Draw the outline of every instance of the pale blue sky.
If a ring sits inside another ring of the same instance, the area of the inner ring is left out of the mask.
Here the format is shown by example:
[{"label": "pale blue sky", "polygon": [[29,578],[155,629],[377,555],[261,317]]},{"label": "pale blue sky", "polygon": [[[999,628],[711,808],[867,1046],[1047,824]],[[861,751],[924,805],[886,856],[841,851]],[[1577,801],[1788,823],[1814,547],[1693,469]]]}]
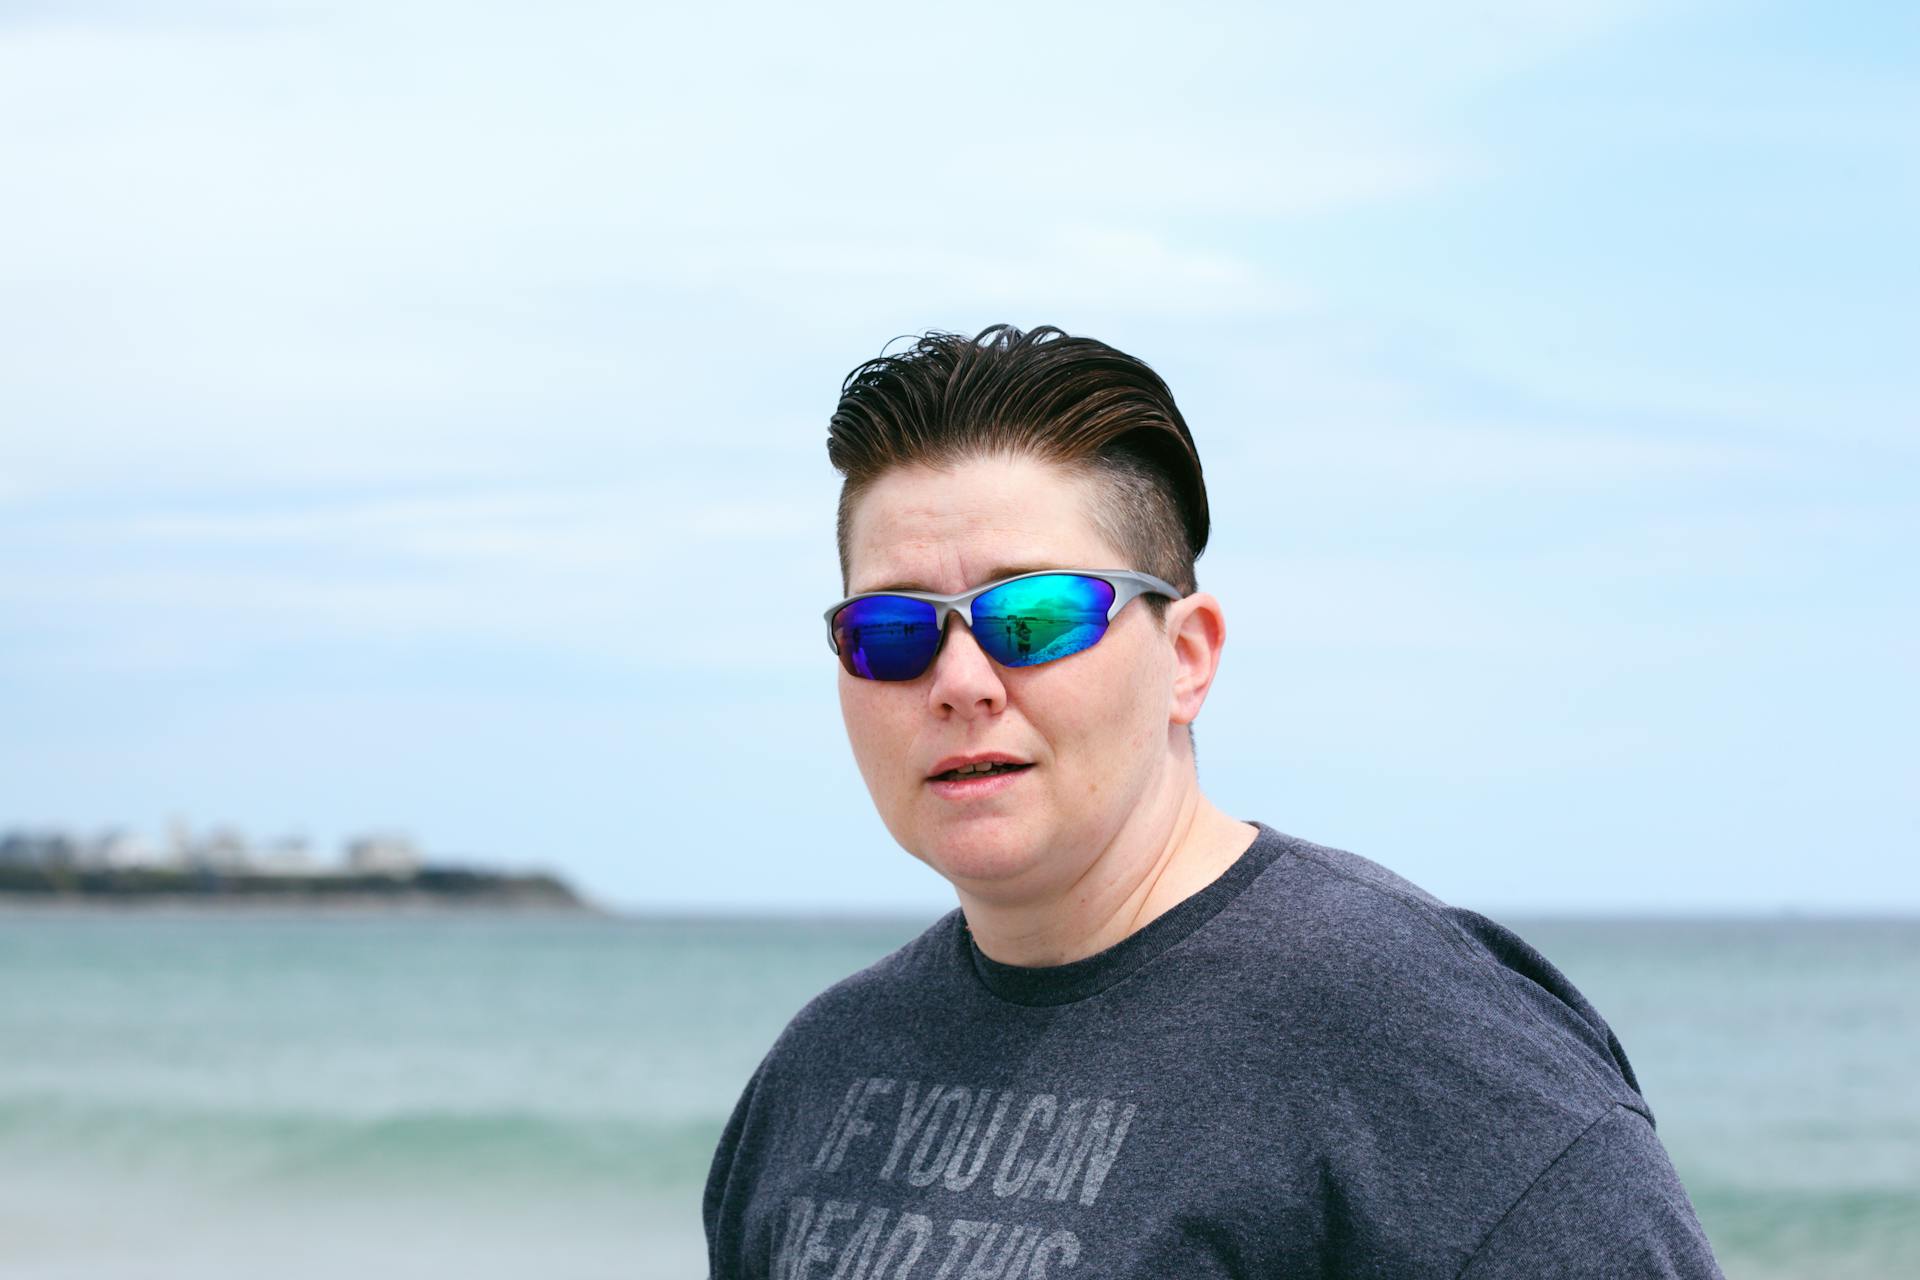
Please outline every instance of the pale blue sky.
[{"label": "pale blue sky", "polygon": [[1911,6],[1575,3],[1272,5],[697,6],[237,3],[0,5],[0,823],[160,829],[171,816],[317,840],[398,827],[440,854],[554,868],[616,907],[938,911],[952,894],[879,826],[846,749],[818,612],[838,594],[824,430],[842,376],[902,333],[1052,323],[1136,353],[1170,380],[1209,467],[1216,536],[1199,574],[1229,613],[1226,666],[1198,729],[1203,785],[1227,811],[1373,857],[1452,901],[1490,911],[1916,910],[1920,381],[1911,312],[1920,288],[1920,22]]}]

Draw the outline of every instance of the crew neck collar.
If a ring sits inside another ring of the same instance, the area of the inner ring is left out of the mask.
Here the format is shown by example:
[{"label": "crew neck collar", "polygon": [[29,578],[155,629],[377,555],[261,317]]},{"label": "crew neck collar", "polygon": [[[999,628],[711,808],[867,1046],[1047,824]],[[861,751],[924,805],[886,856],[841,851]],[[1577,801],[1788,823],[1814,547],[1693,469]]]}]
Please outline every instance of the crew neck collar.
[{"label": "crew neck collar", "polygon": [[1246,820],[1258,830],[1254,840],[1232,865],[1213,881],[1107,949],[1085,958],[1059,965],[1030,967],[1007,964],[990,958],[975,944],[961,911],[953,912],[953,932],[957,945],[983,985],[1001,1001],[1033,1007],[1059,1006],[1088,998],[1120,982],[1192,934],[1234,900],[1286,847],[1290,838],[1257,820]]}]

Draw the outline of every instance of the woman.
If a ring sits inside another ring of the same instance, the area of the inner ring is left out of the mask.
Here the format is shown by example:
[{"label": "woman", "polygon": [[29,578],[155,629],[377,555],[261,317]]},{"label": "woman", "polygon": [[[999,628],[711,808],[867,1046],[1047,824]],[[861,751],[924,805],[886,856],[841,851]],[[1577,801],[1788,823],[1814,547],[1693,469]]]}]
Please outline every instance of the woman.
[{"label": "woman", "polygon": [[1619,1041],[1565,976],[1504,927],[1446,904],[1368,859],[1228,817],[1198,787],[1191,732],[1221,660],[1225,615],[1193,577],[1209,529],[1205,487],[1191,437],[1164,383],[1142,363],[1091,339],[1000,326],[969,339],[940,333],[853,371],[832,422],[828,454],[845,477],[837,529],[845,598],[826,610],[848,738],[873,801],[894,839],[953,884],[960,906],[903,948],[819,995],[795,1016],[747,1083],[715,1154],[704,1201],[712,1276],[847,1280],[1256,1277],[1719,1276]]}]

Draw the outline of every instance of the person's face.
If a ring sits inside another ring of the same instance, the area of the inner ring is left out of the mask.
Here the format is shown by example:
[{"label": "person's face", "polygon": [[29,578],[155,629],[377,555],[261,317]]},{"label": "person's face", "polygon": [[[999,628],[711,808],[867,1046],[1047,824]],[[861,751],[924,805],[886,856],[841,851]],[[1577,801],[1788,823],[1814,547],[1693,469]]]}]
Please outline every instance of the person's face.
[{"label": "person's face", "polygon": [[[1069,884],[1119,833],[1136,806],[1157,792],[1167,765],[1174,659],[1168,639],[1142,598],[1126,604],[1097,645],[1069,657],[1031,667],[1000,668],[975,645],[962,615],[954,615],[932,667],[915,680],[892,682],[861,679],[839,671],[839,695],[853,753],[882,820],[898,843],[950,880],[982,896],[1015,895],[1057,881]],[[956,594],[1015,572],[1041,568],[1138,568],[1101,536],[1088,513],[1093,481],[1031,458],[987,457],[940,470],[908,465],[884,474],[857,503],[849,528],[849,594],[894,586]],[[982,752],[1005,752],[1032,765],[968,796],[929,781],[939,761]]]}]

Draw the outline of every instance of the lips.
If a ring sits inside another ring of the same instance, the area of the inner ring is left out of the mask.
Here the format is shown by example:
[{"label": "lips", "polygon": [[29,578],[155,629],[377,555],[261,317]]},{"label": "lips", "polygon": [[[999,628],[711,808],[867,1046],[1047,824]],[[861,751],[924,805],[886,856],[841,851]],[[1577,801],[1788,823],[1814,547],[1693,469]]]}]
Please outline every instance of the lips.
[{"label": "lips", "polygon": [[1001,752],[984,752],[946,757],[940,761],[928,772],[927,781],[959,781],[977,777],[990,777],[1031,767],[1031,762],[1009,753]]},{"label": "lips", "polygon": [[1024,789],[1024,777],[1034,766],[1022,763],[1009,767],[961,774],[950,771],[927,779],[925,785],[934,796],[947,803],[967,806],[1000,804],[1003,793],[1018,793]]}]

